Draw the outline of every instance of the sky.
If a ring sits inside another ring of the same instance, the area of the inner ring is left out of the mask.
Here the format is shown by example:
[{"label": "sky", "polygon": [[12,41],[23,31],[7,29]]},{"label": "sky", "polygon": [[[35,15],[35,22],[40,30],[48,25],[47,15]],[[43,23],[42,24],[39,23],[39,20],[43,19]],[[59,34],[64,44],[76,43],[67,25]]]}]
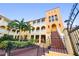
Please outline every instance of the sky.
[{"label": "sky", "polygon": [[70,11],[72,7],[73,4],[69,3],[71,4],[65,3],[3,3],[5,4],[1,3],[0,4],[0,15],[2,15],[12,20],[16,20],[14,19],[21,20],[23,17],[25,20],[26,21],[38,19],[44,17],[45,17],[45,12],[48,10],[59,7],[60,9],[60,10],[62,17],[63,22],[69,18]]}]

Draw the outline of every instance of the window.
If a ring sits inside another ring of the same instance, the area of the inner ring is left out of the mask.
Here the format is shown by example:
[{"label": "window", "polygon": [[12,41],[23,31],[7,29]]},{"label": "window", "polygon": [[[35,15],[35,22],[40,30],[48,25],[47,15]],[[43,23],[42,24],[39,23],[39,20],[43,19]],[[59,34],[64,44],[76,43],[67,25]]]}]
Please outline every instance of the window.
[{"label": "window", "polygon": [[54,21],[54,16],[52,16],[52,21]]},{"label": "window", "polygon": [[40,19],[38,19],[37,22],[38,24],[40,21]]},{"label": "window", "polygon": [[27,42],[27,35],[25,35],[25,39]]},{"label": "window", "polygon": [[33,31],[36,29],[33,27],[32,30]]},{"label": "window", "polygon": [[51,22],[51,20],[48,21]]},{"label": "window", "polygon": [[40,30],[39,26],[38,28],[37,26],[36,30]]},{"label": "window", "polygon": [[58,20],[58,16],[56,14],[55,16],[55,20]]},{"label": "window", "polygon": [[41,35],[41,41],[42,43],[46,43],[46,36],[45,35]]},{"label": "window", "polygon": [[49,16],[49,22],[51,22],[51,16]]},{"label": "window", "polygon": [[17,33],[21,32],[19,31],[21,30],[17,30]]},{"label": "window", "polygon": [[54,16],[49,16],[49,22],[54,21]]},{"label": "window", "polygon": [[33,24],[37,22],[35,21],[33,21]]},{"label": "window", "polygon": [[45,20],[45,18],[42,18],[42,22],[46,21]]},{"label": "window", "polygon": [[0,26],[0,28],[5,29],[5,26]]},{"label": "window", "polygon": [[50,28],[49,24],[48,27],[49,28]]},{"label": "window", "polygon": [[11,28],[7,27],[7,30],[10,31],[10,29]]},{"label": "window", "polygon": [[19,39],[19,35],[18,34],[17,39]]},{"label": "window", "polygon": [[36,42],[39,42],[39,35],[36,35],[35,39],[36,37]]},{"label": "window", "polygon": [[15,32],[17,30],[13,29],[12,31]]},{"label": "window", "polygon": [[2,19],[0,16],[0,21]]},{"label": "window", "polygon": [[45,26],[43,26],[42,25],[41,30],[44,30],[45,28]]},{"label": "window", "polygon": [[34,35],[31,35],[31,39],[34,39]]},{"label": "window", "polygon": [[61,27],[61,24],[58,25]]}]

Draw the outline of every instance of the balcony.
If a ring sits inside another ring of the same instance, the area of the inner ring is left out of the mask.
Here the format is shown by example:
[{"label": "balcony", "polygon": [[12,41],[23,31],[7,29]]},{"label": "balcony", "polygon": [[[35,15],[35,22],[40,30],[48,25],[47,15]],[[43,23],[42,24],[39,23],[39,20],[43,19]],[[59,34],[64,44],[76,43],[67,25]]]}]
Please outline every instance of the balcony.
[{"label": "balcony", "polygon": [[46,30],[33,30],[35,31],[31,31],[31,34],[35,35],[33,34],[37,35],[44,34],[46,33]]},{"label": "balcony", "polygon": [[46,22],[42,22],[33,24],[31,25],[36,27],[37,26],[41,26],[46,25]]},{"label": "balcony", "polygon": [[4,34],[8,33],[8,31],[4,29],[1,29],[0,27],[0,33],[6,33]]},{"label": "balcony", "polygon": [[34,21],[33,22],[32,26],[41,26],[46,24],[45,19],[46,18],[42,18]]}]

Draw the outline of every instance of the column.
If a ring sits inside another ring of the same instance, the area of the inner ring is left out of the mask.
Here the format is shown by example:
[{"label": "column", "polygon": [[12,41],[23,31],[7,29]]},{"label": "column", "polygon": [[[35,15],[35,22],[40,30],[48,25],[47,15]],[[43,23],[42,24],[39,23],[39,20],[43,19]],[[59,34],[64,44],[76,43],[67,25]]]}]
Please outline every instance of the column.
[{"label": "column", "polygon": [[39,44],[41,44],[41,35],[39,35]]}]

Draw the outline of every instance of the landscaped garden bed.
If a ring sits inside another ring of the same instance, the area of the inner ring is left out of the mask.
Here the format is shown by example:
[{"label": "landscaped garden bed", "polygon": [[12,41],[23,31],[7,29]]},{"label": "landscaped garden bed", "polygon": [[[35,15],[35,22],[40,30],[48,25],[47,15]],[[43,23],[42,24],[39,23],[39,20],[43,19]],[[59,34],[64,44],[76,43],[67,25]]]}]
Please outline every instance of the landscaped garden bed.
[{"label": "landscaped garden bed", "polygon": [[8,46],[8,42],[10,42],[14,48],[22,48],[30,46],[33,46],[35,44],[33,42],[27,41],[2,41],[0,44],[0,48],[3,49],[4,49]]},{"label": "landscaped garden bed", "polygon": [[18,40],[20,39],[16,40],[10,36],[8,35],[4,35],[4,36],[0,38],[0,49],[6,49],[8,47],[12,48],[10,49],[18,48],[22,48],[32,46],[35,44],[35,40],[34,39],[30,39],[27,41],[20,41]]},{"label": "landscaped garden bed", "polygon": [[[19,53],[23,53],[24,51],[28,51],[32,49],[37,48],[37,46],[33,44],[28,44],[28,41],[26,42],[12,41],[11,42],[13,45],[13,49],[12,47],[10,55],[18,55]],[[2,52],[4,52],[0,54],[1,55],[5,55],[5,50],[7,46],[8,41],[4,41],[0,43],[2,45],[0,47]],[[3,51],[2,49],[3,47]]]}]

